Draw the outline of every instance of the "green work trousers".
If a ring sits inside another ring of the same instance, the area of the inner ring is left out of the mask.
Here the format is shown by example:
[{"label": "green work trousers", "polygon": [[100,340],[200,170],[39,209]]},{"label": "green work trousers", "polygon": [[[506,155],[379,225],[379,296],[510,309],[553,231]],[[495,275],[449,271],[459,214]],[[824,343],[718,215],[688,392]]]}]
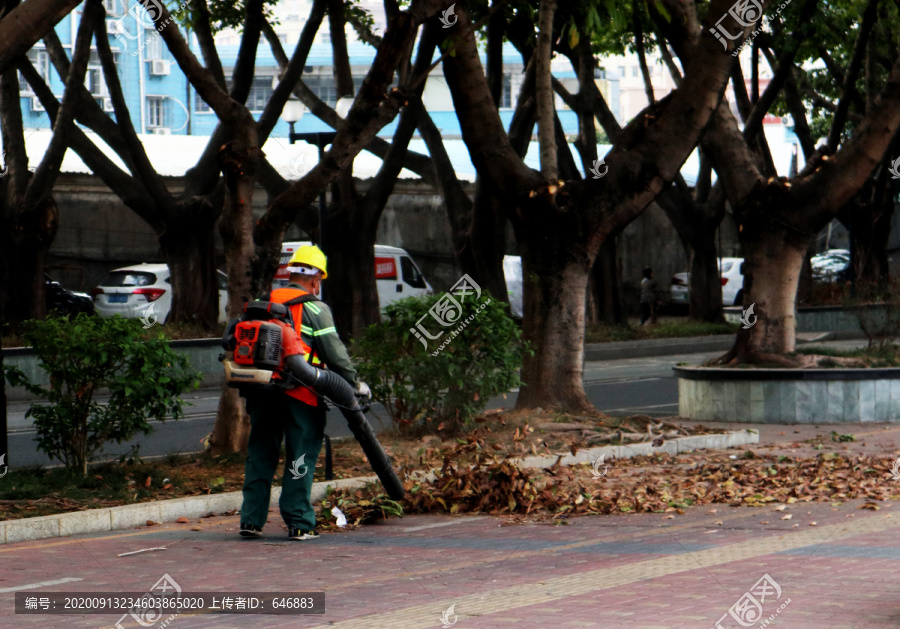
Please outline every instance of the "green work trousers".
[{"label": "green work trousers", "polygon": [[[251,425],[245,469],[241,523],[263,527],[266,523],[270,501],[271,484],[278,464],[282,437],[285,442],[285,463],[279,507],[284,522],[303,531],[313,530],[317,521],[310,499],[316,462],[322,446],[325,422],[325,406],[313,407],[280,392],[251,395],[247,399],[247,408],[251,418]],[[304,455],[304,462],[296,466],[294,462]]]}]

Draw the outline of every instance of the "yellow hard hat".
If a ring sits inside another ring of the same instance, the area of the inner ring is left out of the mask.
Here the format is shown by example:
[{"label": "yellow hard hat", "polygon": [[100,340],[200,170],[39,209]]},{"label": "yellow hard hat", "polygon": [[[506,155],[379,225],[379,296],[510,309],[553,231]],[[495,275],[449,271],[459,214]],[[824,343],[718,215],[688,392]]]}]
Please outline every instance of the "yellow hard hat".
[{"label": "yellow hard hat", "polygon": [[287,269],[289,273],[293,273],[310,274],[307,267],[311,267],[322,272],[322,279],[327,279],[327,273],[326,268],[327,260],[325,254],[316,245],[310,246],[302,246],[295,251],[290,259]]}]

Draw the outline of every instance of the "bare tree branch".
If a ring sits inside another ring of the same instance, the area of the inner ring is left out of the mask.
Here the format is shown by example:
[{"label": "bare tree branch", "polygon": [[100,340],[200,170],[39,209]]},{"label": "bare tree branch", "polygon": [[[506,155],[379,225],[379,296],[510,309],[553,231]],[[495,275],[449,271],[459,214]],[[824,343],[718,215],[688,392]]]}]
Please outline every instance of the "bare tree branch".
[{"label": "bare tree branch", "polygon": [[64,17],[70,13],[82,0],[28,0],[15,8],[0,20],[0,74],[14,63],[16,58],[23,55]]},{"label": "bare tree branch", "polygon": [[162,179],[153,166],[134,128],[119,78],[114,58],[110,47],[104,20],[100,20],[97,30],[96,43],[104,77],[112,102],[118,126],[125,144],[133,168],[132,172],[143,184],[157,205],[158,211],[167,216],[172,207],[172,197]]},{"label": "bare tree branch", "polygon": [[89,0],[82,15],[75,42],[72,61],[66,81],[62,103],[54,123],[53,134],[48,147],[29,184],[24,201],[24,207],[29,208],[36,205],[51,193],[67,148],[67,135],[74,120],[75,98],[69,95],[77,86],[82,86],[90,57],[90,45],[94,30],[103,12],[102,6],[98,0]]}]

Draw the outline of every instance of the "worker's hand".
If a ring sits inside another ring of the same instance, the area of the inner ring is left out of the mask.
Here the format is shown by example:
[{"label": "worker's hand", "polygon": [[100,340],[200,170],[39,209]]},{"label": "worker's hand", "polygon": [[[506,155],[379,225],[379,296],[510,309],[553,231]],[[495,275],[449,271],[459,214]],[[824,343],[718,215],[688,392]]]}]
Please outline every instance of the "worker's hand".
[{"label": "worker's hand", "polygon": [[372,396],[370,388],[365,382],[359,381],[357,387],[356,396],[360,398],[364,398],[370,401]]}]

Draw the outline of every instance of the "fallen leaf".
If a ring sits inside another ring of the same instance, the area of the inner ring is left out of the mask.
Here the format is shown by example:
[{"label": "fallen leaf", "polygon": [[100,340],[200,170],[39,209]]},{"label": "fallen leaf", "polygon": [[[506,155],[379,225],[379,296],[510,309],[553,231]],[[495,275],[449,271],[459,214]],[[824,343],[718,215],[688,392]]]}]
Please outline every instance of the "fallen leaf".
[{"label": "fallen leaf", "polygon": [[152,483],[151,477],[148,476],[145,481],[145,487],[148,488],[151,486],[151,481]]},{"label": "fallen leaf", "polygon": [[147,520],[146,522],[146,526],[153,526],[159,524],[159,523],[152,520]]},{"label": "fallen leaf", "polygon": [[788,520],[792,519],[792,514],[786,514],[781,517],[781,520]]},{"label": "fallen leaf", "polygon": [[759,523],[765,525],[769,524],[769,521],[762,521]]},{"label": "fallen leaf", "polygon": [[707,514],[713,514],[717,513],[718,509],[709,509],[711,510],[707,511]]},{"label": "fallen leaf", "polygon": [[779,505],[774,508],[775,511],[783,511],[786,509],[786,505]]},{"label": "fallen leaf", "polygon": [[882,507],[873,502],[867,502],[858,508],[863,509],[874,510],[878,510]]},{"label": "fallen leaf", "polygon": [[809,523],[809,526],[817,526],[817,522],[815,521],[813,521]]},{"label": "fallen leaf", "polygon": [[175,521],[178,523],[189,523],[189,519],[186,517],[182,517],[184,516],[180,517]]}]

